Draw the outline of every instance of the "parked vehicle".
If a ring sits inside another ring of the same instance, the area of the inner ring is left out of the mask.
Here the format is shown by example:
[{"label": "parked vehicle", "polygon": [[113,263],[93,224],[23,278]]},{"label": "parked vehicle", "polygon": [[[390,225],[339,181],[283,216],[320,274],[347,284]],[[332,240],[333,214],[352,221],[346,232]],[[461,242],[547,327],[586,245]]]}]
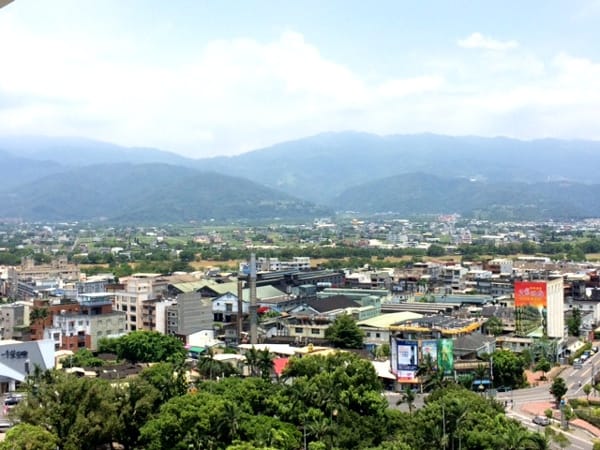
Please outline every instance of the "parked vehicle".
[{"label": "parked vehicle", "polygon": [[535,416],[533,419],[533,423],[534,423],[541,426],[546,426],[550,424],[550,420],[547,417],[543,416]]},{"label": "parked vehicle", "polygon": [[6,432],[9,429],[14,425],[12,421],[6,418],[0,418],[0,433]]}]

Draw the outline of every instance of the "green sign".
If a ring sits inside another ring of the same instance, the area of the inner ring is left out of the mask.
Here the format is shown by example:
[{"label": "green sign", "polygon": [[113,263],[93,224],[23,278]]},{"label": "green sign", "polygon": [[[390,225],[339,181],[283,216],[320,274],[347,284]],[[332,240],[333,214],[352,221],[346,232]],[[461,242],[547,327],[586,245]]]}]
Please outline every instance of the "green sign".
[{"label": "green sign", "polygon": [[437,353],[438,359],[438,367],[441,372],[442,370],[444,374],[452,374],[454,369],[453,344],[453,339],[440,339],[438,342],[438,349]]}]

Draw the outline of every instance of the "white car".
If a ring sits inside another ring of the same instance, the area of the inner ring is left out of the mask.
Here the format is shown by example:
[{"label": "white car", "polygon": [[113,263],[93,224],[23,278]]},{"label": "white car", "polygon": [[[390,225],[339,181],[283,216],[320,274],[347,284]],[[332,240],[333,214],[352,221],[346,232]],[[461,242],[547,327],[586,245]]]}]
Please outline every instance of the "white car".
[{"label": "white car", "polygon": [[535,416],[533,419],[533,423],[538,424],[536,425],[546,426],[550,424],[550,420],[547,417],[543,416]]}]

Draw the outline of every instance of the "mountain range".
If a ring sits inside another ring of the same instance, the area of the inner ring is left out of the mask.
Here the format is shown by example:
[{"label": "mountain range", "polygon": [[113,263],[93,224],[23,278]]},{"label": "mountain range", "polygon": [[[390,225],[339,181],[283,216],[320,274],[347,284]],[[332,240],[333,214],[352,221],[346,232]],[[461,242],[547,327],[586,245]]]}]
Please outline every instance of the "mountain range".
[{"label": "mountain range", "polygon": [[27,220],[104,220],[131,222],[179,222],[192,220],[269,219],[311,218],[349,210],[365,214],[389,212],[405,216],[456,212],[468,216],[503,219],[575,218],[600,216],[600,201],[596,199],[600,181],[596,168],[600,162],[600,142],[545,139],[526,141],[504,138],[454,137],[429,134],[380,136],[355,132],[323,134],[283,143],[235,156],[193,159],[157,149],[131,148],[80,138],[53,138],[34,136],[0,137],[0,157],[2,164],[0,183],[0,218],[17,217]]}]

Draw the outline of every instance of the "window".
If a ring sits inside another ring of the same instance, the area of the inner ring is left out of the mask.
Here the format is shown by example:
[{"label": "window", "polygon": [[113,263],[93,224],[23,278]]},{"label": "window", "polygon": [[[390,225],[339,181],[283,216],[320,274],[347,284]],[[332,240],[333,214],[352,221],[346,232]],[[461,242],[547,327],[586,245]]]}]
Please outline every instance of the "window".
[{"label": "window", "polygon": [[321,334],[321,330],[319,329],[312,328],[311,330],[311,334],[314,335],[319,335]]},{"label": "window", "polygon": [[375,336],[376,338],[380,338],[380,336],[381,338],[380,333],[376,333]]},{"label": "window", "polygon": [[371,337],[371,333],[370,332],[366,332],[366,337]]},{"label": "window", "polygon": [[301,333],[303,332],[303,328],[299,327],[296,327],[295,329],[295,333]]}]

